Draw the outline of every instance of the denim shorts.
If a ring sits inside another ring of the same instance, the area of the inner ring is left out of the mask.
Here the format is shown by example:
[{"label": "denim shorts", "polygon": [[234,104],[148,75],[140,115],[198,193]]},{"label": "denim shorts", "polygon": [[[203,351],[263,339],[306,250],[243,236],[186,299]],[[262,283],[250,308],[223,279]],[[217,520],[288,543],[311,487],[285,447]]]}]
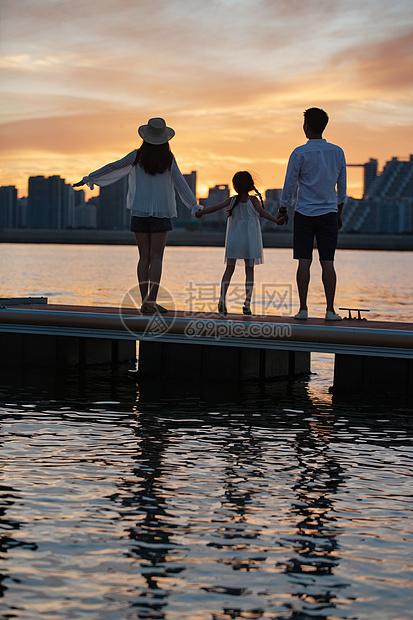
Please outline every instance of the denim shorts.
[{"label": "denim shorts", "polygon": [[338,219],[337,212],[331,212],[323,215],[315,216],[306,216],[296,211],[294,214],[294,226],[293,243],[294,259],[312,259],[313,247],[315,238],[317,242],[317,247],[320,261],[334,261],[335,251],[337,245],[338,229]]},{"label": "denim shorts", "polygon": [[171,218],[166,217],[162,218],[150,216],[147,217],[131,216],[130,231],[138,233],[158,233],[167,231],[172,230],[172,225]]}]

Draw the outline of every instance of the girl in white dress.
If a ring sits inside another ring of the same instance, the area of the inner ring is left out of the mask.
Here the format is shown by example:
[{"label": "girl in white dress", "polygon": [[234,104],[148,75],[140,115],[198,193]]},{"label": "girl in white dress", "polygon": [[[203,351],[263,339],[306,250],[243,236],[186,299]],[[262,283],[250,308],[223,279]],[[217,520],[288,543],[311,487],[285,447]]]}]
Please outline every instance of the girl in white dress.
[{"label": "girl in white dress", "polygon": [[[220,299],[218,305],[218,312],[225,315],[227,311],[225,300],[227,292],[235,267],[237,259],[243,259],[245,263],[245,270],[246,278],[245,287],[246,295],[243,307],[243,314],[251,315],[250,305],[254,283],[254,265],[263,263],[263,250],[261,229],[259,220],[260,216],[279,225],[285,224],[288,216],[283,214],[276,217],[265,211],[261,195],[256,188],[251,174],[246,171],[240,171],[235,174],[232,181],[236,196],[229,198],[218,204],[201,209],[196,214],[196,218],[229,207],[227,213],[228,219],[227,224],[225,246],[225,254],[226,268],[221,281]],[[250,196],[249,191],[254,191],[256,195]]]}]

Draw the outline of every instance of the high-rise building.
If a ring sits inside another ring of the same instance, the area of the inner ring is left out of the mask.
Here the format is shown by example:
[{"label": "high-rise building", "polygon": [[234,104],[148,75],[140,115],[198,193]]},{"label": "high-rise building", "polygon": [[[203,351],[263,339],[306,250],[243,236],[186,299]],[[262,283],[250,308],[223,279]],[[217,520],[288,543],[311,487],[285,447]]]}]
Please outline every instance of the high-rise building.
[{"label": "high-rise building", "polygon": [[[43,176],[39,175],[34,177],[29,177],[28,186],[27,220],[27,228],[36,228],[40,229],[52,227],[56,228],[58,226],[48,226],[49,212],[53,212],[52,208],[50,205],[48,179]],[[54,210],[54,215],[57,215],[57,210]]]},{"label": "high-rise building", "polygon": [[265,193],[265,200],[267,201],[271,201],[276,202],[279,204],[281,199],[282,193],[282,189],[267,189]]},{"label": "high-rise building", "polygon": [[75,190],[74,193],[74,206],[77,207],[77,206],[85,204],[85,191],[83,190]]},{"label": "high-rise building", "polygon": [[85,194],[84,190],[78,190],[74,192],[74,209],[73,228],[78,229],[95,229],[97,224],[97,206],[90,200],[86,205],[85,198]]},{"label": "high-rise building", "polygon": [[97,209],[96,205],[92,204],[82,204],[75,206],[74,213],[74,221],[73,228],[80,229],[96,229],[97,219]]},{"label": "high-rise building", "polygon": [[[202,202],[207,206],[211,206],[222,202],[228,198],[230,194],[229,191],[229,186],[221,184],[209,189],[208,198]],[[224,228],[226,223],[226,219],[225,208],[214,213],[208,215],[201,219],[204,226],[211,226],[215,228]]]},{"label": "high-rise building", "polygon": [[396,156],[387,162],[381,174],[374,180],[369,189],[368,198],[413,198],[413,155],[410,155],[409,160],[399,160]]},{"label": "high-rise building", "polygon": [[66,184],[64,179],[57,175],[54,175],[47,178],[43,176],[30,177],[27,207],[27,225],[29,228],[46,229],[59,229],[71,227],[73,222],[74,196],[74,190],[70,185]]},{"label": "high-rise building", "polygon": [[14,228],[18,227],[18,209],[17,190],[15,186],[2,186],[0,189],[0,228]]},{"label": "high-rise building", "polygon": [[18,211],[16,227],[19,228],[27,228],[27,197],[23,197],[19,199],[18,198],[17,207],[17,211]]},{"label": "high-rise building", "polygon": [[[343,232],[354,232],[387,234],[413,233],[413,155],[410,155],[409,160],[399,160],[396,156],[387,162],[381,174],[375,177],[365,193],[367,197],[362,200],[353,200],[346,205],[343,212]],[[370,160],[373,170],[376,160]]]},{"label": "high-rise building", "polygon": [[28,228],[61,228],[61,207],[63,200],[63,190],[64,180],[57,176],[49,177],[44,176],[29,177],[29,191],[27,203],[28,215]]},{"label": "high-rise building", "polygon": [[123,177],[114,183],[100,188],[99,205],[97,212],[97,229],[118,230],[129,229],[130,213],[126,208],[126,199],[128,187],[128,181],[127,177]]},{"label": "high-rise building", "polygon": [[369,190],[372,184],[377,176],[377,170],[378,164],[377,159],[370,158],[369,162],[364,164],[364,181],[363,198],[368,198],[369,194]]},{"label": "high-rise building", "polygon": [[65,183],[63,188],[62,223],[62,228],[74,228],[75,212],[75,191],[71,185]]}]

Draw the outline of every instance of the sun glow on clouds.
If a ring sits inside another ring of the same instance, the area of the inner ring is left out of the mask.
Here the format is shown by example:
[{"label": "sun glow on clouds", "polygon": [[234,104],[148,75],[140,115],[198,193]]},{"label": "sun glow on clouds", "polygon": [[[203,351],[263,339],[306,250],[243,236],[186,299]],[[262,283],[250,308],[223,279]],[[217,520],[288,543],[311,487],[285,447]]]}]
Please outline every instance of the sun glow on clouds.
[{"label": "sun glow on clouds", "polygon": [[[75,0],[2,0],[2,116],[0,157],[2,165],[0,184],[17,184],[21,195],[25,195],[28,176],[59,174],[71,182],[111,160],[118,159],[140,144],[135,129],[152,116],[163,116],[177,132],[171,145],[183,172],[198,171],[199,194],[203,196],[210,185],[229,183],[236,169],[249,169],[259,177],[262,188],[281,187],[290,151],[305,140],[302,130],[302,111],[314,105],[326,108],[331,119],[325,138],[342,146],[350,163],[363,163],[371,157],[378,157],[380,167],[393,156],[406,158],[412,150],[411,140],[413,96],[412,81],[413,10],[410,0],[375,0],[336,2],[326,0],[238,0],[178,0],[91,0],[86,3]],[[359,169],[349,169],[350,194],[359,196],[362,182]]]}]

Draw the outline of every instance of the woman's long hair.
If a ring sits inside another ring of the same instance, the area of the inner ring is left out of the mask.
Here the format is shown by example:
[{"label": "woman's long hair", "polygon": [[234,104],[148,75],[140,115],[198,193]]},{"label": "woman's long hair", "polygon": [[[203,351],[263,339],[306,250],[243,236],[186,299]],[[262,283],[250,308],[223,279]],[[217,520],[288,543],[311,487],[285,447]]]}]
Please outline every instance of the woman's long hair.
[{"label": "woman's long hair", "polygon": [[172,164],[173,156],[172,151],[171,153],[169,142],[158,145],[154,145],[144,141],[138,150],[135,158],[134,165],[139,165],[149,175],[163,174],[166,170],[170,170]]},{"label": "woman's long hair", "polygon": [[232,206],[227,212],[229,217],[231,217],[233,209],[235,208],[240,201],[241,197],[240,194],[243,193],[253,191],[255,192],[259,199],[263,208],[265,208],[262,197],[259,191],[256,189],[254,181],[251,175],[248,171],[241,171],[236,173],[233,177],[232,182],[234,188],[237,193],[236,197]]}]

